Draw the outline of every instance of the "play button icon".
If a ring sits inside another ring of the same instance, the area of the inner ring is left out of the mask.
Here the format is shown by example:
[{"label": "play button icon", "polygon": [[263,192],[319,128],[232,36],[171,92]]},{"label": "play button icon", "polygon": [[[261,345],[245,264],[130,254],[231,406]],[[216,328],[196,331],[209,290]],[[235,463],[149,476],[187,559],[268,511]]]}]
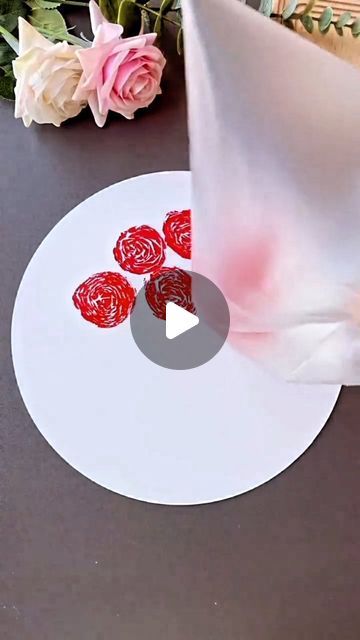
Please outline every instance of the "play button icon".
[{"label": "play button icon", "polygon": [[171,340],[183,334],[199,324],[199,318],[185,309],[173,302],[168,302],[166,305],[166,338]]},{"label": "play button icon", "polygon": [[135,343],[143,354],[155,364],[171,369],[183,370],[201,366],[216,356],[227,338],[230,322],[230,316],[227,303],[222,293],[216,285],[201,274],[176,267],[164,267],[149,276],[144,285],[138,292],[135,306],[130,318],[131,330]]}]

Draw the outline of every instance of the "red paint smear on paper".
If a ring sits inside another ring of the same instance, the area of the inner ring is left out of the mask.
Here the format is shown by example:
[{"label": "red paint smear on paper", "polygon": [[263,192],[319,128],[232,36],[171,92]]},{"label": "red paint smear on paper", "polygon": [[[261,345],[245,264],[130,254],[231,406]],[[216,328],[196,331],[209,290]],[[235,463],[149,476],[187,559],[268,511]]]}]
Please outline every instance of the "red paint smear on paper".
[{"label": "red paint smear on paper", "polygon": [[145,285],[145,297],[155,317],[166,320],[166,303],[172,302],[192,313],[197,314],[192,299],[192,277],[185,271],[176,267],[165,267],[150,275],[150,279]]},{"label": "red paint smear on paper", "polygon": [[72,298],[75,306],[80,312],[83,318],[101,328],[114,328],[125,320],[131,312],[135,304],[136,296],[136,291],[123,275],[113,272],[102,272],[91,276],[77,288]]},{"label": "red paint smear on paper", "polygon": [[266,314],[274,305],[278,298],[278,288],[275,276],[277,265],[277,254],[278,242],[275,234],[264,232],[258,232],[252,236],[248,233],[245,242],[238,238],[236,246],[230,246],[227,252],[222,256],[222,263],[219,269],[219,284],[226,297],[231,301],[242,311],[258,318],[261,313]]},{"label": "red paint smear on paper", "polygon": [[165,260],[165,254],[166,246],[164,241],[158,231],[147,225],[132,227],[122,233],[118,238],[114,252],[115,259],[124,270],[136,274],[143,274],[150,273],[162,266]]},{"label": "red paint smear on paper", "polygon": [[191,210],[185,210],[181,211],[173,211],[168,213],[163,226],[163,231],[167,245],[173,249],[177,254],[186,259],[191,259],[191,253],[192,240],[191,235]]}]

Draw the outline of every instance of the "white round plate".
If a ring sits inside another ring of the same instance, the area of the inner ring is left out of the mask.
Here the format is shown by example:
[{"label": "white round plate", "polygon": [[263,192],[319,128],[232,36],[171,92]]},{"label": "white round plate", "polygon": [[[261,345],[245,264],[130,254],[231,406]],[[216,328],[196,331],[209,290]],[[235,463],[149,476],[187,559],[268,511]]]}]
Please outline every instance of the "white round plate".
[{"label": "white round plate", "polygon": [[[12,323],[12,352],[17,381],[25,404],[34,422],[48,442],[67,462],[84,475],[104,487],[127,496],[154,503],[187,505],[211,502],[241,494],[271,479],[291,464],[308,448],[327,421],[339,394],[339,386],[305,386],[278,382],[227,345],[207,364],[191,370],[168,370],[154,364],[139,351],[131,335],[129,319],[116,328],[104,330],[82,319],[72,302],[72,296],[77,286],[89,276],[100,271],[121,271],[111,254],[119,233],[132,225],[149,224],[161,231],[165,212],[191,207],[190,174],[186,172],[167,172],[141,176],[114,185],[90,197],[62,219],[42,242],[26,270],[17,295]],[[167,264],[190,268],[190,264],[169,250]],[[143,283],[143,276],[129,277],[139,289]]]}]

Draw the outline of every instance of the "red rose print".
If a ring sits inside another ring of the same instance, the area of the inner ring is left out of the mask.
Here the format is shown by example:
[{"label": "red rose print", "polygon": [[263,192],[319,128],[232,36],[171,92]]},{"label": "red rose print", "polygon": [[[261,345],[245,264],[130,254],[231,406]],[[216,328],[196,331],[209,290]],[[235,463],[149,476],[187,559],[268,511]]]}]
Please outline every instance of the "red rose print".
[{"label": "red rose print", "polygon": [[123,322],[128,316],[134,307],[136,296],[136,292],[125,277],[120,274],[113,272],[102,272],[91,276],[77,288],[73,296],[73,301],[75,306],[80,312],[83,318],[101,328],[111,328],[116,326]]},{"label": "red rose print", "polygon": [[174,211],[167,214],[163,227],[163,231],[167,245],[182,257],[187,259],[191,259],[191,210],[185,210],[181,211]]},{"label": "red rose print", "polygon": [[142,226],[132,227],[125,231],[119,236],[114,252],[115,259],[124,270],[136,274],[144,274],[152,272],[163,265],[165,258],[165,252],[166,246],[164,241],[160,234],[153,228],[143,224]]},{"label": "red rose print", "polygon": [[166,320],[166,303],[173,302],[191,313],[196,313],[195,307],[192,301],[192,280],[190,275],[185,271],[176,267],[165,267],[152,274],[149,280],[145,285],[145,297],[153,313],[157,318]]}]

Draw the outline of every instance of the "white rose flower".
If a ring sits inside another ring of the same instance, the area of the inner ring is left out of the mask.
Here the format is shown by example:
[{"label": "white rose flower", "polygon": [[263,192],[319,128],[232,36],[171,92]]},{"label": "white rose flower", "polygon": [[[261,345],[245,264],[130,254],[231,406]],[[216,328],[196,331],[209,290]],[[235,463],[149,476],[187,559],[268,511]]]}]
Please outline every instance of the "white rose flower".
[{"label": "white rose flower", "polygon": [[19,56],[14,60],[13,65],[14,74],[17,81],[15,89],[15,118],[22,118],[25,126],[29,127],[33,120],[41,125],[47,123],[59,126],[64,121],[77,115],[86,105],[86,101],[73,100],[73,96],[83,71],[75,52],[80,48],[65,42],[54,44],[49,41],[27,22],[19,17]]}]

